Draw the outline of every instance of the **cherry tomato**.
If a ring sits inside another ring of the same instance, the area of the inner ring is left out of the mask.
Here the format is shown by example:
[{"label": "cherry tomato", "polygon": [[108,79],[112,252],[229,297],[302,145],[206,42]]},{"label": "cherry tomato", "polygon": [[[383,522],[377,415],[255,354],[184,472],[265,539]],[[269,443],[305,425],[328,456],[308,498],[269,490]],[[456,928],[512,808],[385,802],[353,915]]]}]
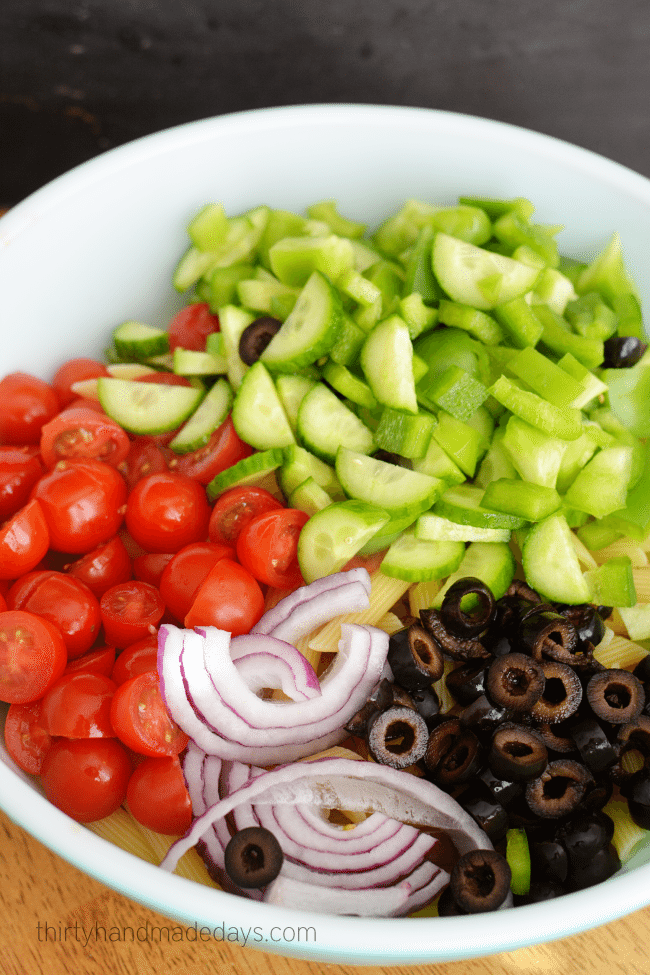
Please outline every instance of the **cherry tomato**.
[{"label": "cherry tomato", "polygon": [[9,609],[30,612],[54,624],[60,632],[66,645],[68,659],[73,659],[80,656],[90,649],[97,637],[101,624],[98,600],[84,583],[64,573],[50,570],[28,572],[15,582],[9,591],[7,601]]},{"label": "cherry tomato", "polygon": [[159,587],[161,595],[168,609],[177,620],[184,620],[191,607],[199,587],[218,560],[225,557],[232,559],[235,551],[229,546],[210,542],[197,542],[184,547],[170,561],[162,574]]},{"label": "cherry tomato", "polygon": [[184,308],[176,314],[168,326],[169,345],[172,351],[177,347],[201,351],[205,350],[208,335],[219,330],[219,321],[217,317],[211,314],[207,303],[193,303]]},{"label": "cherry tomato", "polygon": [[127,457],[117,466],[123,476],[130,492],[138,481],[149,475],[163,472],[168,470],[168,462],[175,455],[155,438],[151,436],[137,436],[132,440]]},{"label": "cherry tomato", "polygon": [[88,652],[83,655],[68,662],[63,674],[74,673],[81,671],[89,673],[99,674],[111,678],[116,656],[115,648],[111,647],[103,647]]},{"label": "cherry tomato", "polygon": [[86,584],[98,599],[106,590],[119,583],[128,581],[132,576],[131,561],[123,541],[118,534],[92,551],[84,555],[78,560],[66,566],[65,571],[71,576]]},{"label": "cherry tomato", "polygon": [[145,582],[135,580],[117,585],[106,591],[100,599],[100,610],[107,643],[118,648],[124,648],[150,634],[160,621],[164,613],[165,607],[164,602],[157,589]]},{"label": "cherry tomato", "polygon": [[116,422],[106,415],[86,405],[77,406],[73,404],[58,414],[42,427],[40,445],[41,454],[44,462],[48,468],[52,468],[58,461],[79,458],[94,458],[118,466],[128,455],[131,445],[128,435]]},{"label": "cherry tomato", "polygon": [[247,570],[237,563],[227,558],[222,558],[216,563],[200,586],[194,601],[184,621],[185,627],[189,628],[212,625],[236,635],[247,634],[264,613],[264,597],[257,581]]},{"label": "cherry tomato", "polygon": [[57,551],[79,554],[90,552],[114,536],[122,523],[127,492],[124,480],[114,467],[101,461],[89,459],[61,461],[34,485],[31,496],[37,498],[42,505],[50,533],[50,544]]},{"label": "cherry tomato", "polygon": [[178,473],[167,472],[148,476],[137,483],[128,498],[125,519],[126,526],[134,540],[148,552],[174,553],[187,544],[206,538],[210,512],[204,488],[196,481]]},{"label": "cherry tomato", "polygon": [[109,677],[84,671],[62,675],[48,690],[42,700],[41,722],[52,737],[83,738],[116,737],[110,719],[111,703],[116,686]]},{"label": "cherry tomato", "polygon": [[37,500],[31,500],[0,527],[0,579],[14,579],[38,565],[49,550],[50,536],[43,509]]},{"label": "cherry tomato", "polygon": [[252,448],[238,437],[230,416],[224,422],[212,435],[206,445],[194,451],[173,459],[170,463],[170,468],[179,473],[184,474],[206,485],[219,473],[253,453]]},{"label": "cherry tomato", "polygon": [[170,756],[179,754],[187,745],[189,738],[178,726],[169,714],[161,696],[157,671],[149,671],[130,678],[118,687],[114,694],[111,709],[111,723],[117,735],[124,744],[137,753],[149,756]]},{"label": "cherry tomato", "polygon": [[256,579],[273,587],[291,589],[305,584],[297,561],[297,551],[298,539],[302,528],[309,518],[306,513],[297,509],[283,508],[277,511],[269,511],[253,518],[239,535],[237,542],[237,555],[240,562]]},{"label": "cherry tomato", "polygon": [[159,758],[146,758],[133,772],[128,784],[126,801],[131,813],[138,822],[147,828],[166,835],[181,835],[189,829],[192,821],[192,806],[178,758],[178,756]]},{"label": "cherry tomato", "polygon": [[40,700],[25,704],[13,704],[9,707],[5,722],[4,735],[6,749],[10,756],[19,767],[29,774],[36,775],[40,773],[44,756],[51,742],[51,737],[41,723],[41,710],[42,704]]},{"label": "cherry tomato", "polygon": [[123,650],[116,659],[110,678],[118,685],[135,676],[149,671],[156,670],[157,666],[158,646],[158,635],[151,635],[132,644]]},{"label": "cherry tomato", "polygon": [[45,471],[37,444],[23,446],[0,446],[0,521],[8,518],[27,503],[31,489]]},{"label": "cherry tomato", "polygon": [[251,486],[232,487],[219,496],[213,508],[209,524],[208,534],[211,541],[234,545],[242,529],[256,516],[265,512],[284,508],[283,504],[263,488]]},{"label": "cherry tomato", "polygon": [[187,378],[177,374],[168,372],[158,371],[152,373],[148,373],[138,377],[138,382],[153,383],[177,386],[191,386],[190,382]]},{"label": "cherry tomato", "polygon": [[354,568],[360,567],[365,568],[370,575],[379,568],[382,562],[387,550],[385,550],[365,556],[361,555],[356,555],[345,564],[342,571],[348,571]]},{"label": "cherry tomato", "polygon": [[109,816],[124,802],[132,767],[128,752],[116,738],[79,739],[73,740],[62,738],[52,742],[44,757],[41,773],[41,780],[47,799],[72,818],[82,823],[92,822]]},{"label": "cherry tomato", "polygon": [[41,429],[60,409],[59,401],[56,392],[49,384],[38,378],[22,372],[14,372],[0,380],[0,443],[21,445],[38,443],[40,439]]},{"label": "cherry tomato", "polygon": [[136,579],[146,582],[158,588],[163,573],[166,567],[174,557],[174,553],[144,553],[133,558],[133,574]]},{"label": "cherry tomato", "polygon": [[109,375],[106,366],[94,359],[79,357],[70,360],[63,364],[56,372],[52,380],[52,385],[56,392],[62,409],[78,397],[70,388],[74,383],[101,376]]},{"label": "cherry tomato", "polygon": [[61,676],[66,665],[67,655],[65,644],[59,631],[52,623],[29,612],[17,610],[8,610],[0,614],[0,701],[11,703],[28,703],[41,698],[51,684]]}]

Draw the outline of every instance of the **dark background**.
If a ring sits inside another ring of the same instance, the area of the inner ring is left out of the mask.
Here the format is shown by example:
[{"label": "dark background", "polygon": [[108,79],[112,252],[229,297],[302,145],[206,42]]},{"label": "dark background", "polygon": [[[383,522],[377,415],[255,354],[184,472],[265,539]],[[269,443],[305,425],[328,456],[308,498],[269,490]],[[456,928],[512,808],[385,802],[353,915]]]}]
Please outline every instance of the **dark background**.
[{"label": "dark background", "polygon": [[159,129],[203,117],[250,108],[321,101],[378,103],[431,107],[478,115],[535,129],[587,147],[650,176],[650,0],[78,0],[0,0],[0,206],[12,204],[57,175],[104,150]]}]

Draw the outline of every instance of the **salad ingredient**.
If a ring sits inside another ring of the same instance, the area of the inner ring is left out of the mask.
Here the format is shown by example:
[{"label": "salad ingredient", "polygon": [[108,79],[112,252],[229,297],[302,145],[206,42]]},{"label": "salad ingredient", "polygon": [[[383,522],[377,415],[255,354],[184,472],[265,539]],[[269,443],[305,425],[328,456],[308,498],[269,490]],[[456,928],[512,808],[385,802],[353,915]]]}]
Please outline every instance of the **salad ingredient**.
[{"label": "salad ingredient", "polygon": [[0,445],[0,517],[3,521],[15,513],[27,503],[31,489],[43,473],[44,467],[38,446],[34,444],[20,446]]},{"label": "salad ingredient", "polygon": [[178,756],[145,758],[132,772],[127,787],[126,802],[129,810],[137,822],[149,829],[164,835],[178,835],[183,833],[190,827],[192,818],[192,807]]},{"label": "salad ingredient", "polygon": [[203,302],[197,302],[189,305],[177,313],[170,323],[167,332],[170,351],[178,347],[191,350],[204,351],[208,337],[219,330],[219,322],[218,317],[212,314],[207,303]]},{"label": "salad ingredient", "polygon": [[269,492],[263,488],[255,486],[243,486],[230,488],[218,497],[212,509],[208,530],[210,541],[230,545],[235,544],[242,529],[258,515],[283,508],[282,504]]},{"label": "salad ingredient", "polygon": [[305,512],[290,508],[281,508],[257,515],[240,530],[236,541],[238,561],[259,581],[273,587],[290,590],[304,584],[302,574],[299,566],[297,553],[300,534],[309,517]]},{"label": "salad ingredient", "polygon": [[507,860],[500,854],[493,850],[482,849],[467,852],[459,859],[451,873],[450,882],[451,893],[461,912],[471,914],[495,910],[503,904],[510,892],[511,870]]},{"label": "salad ingredient", "polygon": [[252,365],[259,359],[271,340],[281,327],[282,322],[278,319],[268,315],[256,319],[245,328],[240,337],[238,349],[240,359],[247,365]]},{"label": "salad ingredient", "polygon": [[199,587],[193,602],[184,620],[185,627],[190,628],[200,625],[205,625],[223,628],[235,636],[248,633],[264,612],[264,597],[257,581],[253,575],[235,561],[225,557],[218,560],[209,572]]},{"label": "salad ingredient", "polygon": [[159,578],[158,587],[166,608],[178,621],[183,621],[191,608],[199,588],[214,565],[222,558],[232,558],[234,551],[229,545],[213,542],[194,542],[182,548],[167,561]]},{"label": "salad ingredient", "polygon": [[42,700],[42,707],[39,719],[45,729],[51,736],[72,739],[99,738],[113,738],[115,734],[110,719],[111,701],[117,685],[109,678],[100,674],[81,671],[63,675],[49,688]]},{"label": "salad ingredient", "polygon": [[526,654],[513,652],[495,658],[487,669],[485,684],[485,693],[495,704],[516,711],[531,711],[545,692],[546,676],[540,664]]},{"label": "salad ingredient", "polygon": [[9,517],[0,528],[0,579],[11,580],[34,568],[48,552],[50,541],[50,535],[42,507],[36,499],[27,502],[25,506]]},{"label": "salad ingredient", "polygon": [[224,863],[225,869],[233,882],[242,888],[257,887],[264,887],[274,881],[282,869],[283,855],[282,848],[271,831],[263,827],[252,826],[237,831],[230,840],[224,851]]},{"label": "salad ingredient", "polygon": [[63,636],[69,660],[80,656],[90,649],[97,637],[101,624],[99,604],[97,599],[84,583],[65,573],[49,570],[39,570],[22,575],[11,587],[7,597],[8,608],[12,609],[25,610],[53,623]]},{"label": "salad ingredient", "polygon": [[174,430],[190,417],[201,401],[204,394],[202,390],[185,383],[159,381],[157,376],[155,382],[148,377],[142,377],[137,380],[127,380],[110,376],[98,378],[97,390],[101,407],[126,430],[132,433],[143,435],[159,434]]},{"label": "salad ingredient", "polygon": [[40,719],[42,706],[42,702],[38,700],[33,702],[22,704],[11,704],[7,713],[4,730],[4,739],[8,754],[24,772],[34,775],[40,774],[44,757],[51,744],[51,737],[45,729]]},{"label": "salad ingredient", "polygon": [[42,426],[50,420],[60,409],[58,397],[52,386],[37,377],[21,372],[7,374],[0,382],[0,442],[6,445],[22,445],[39,443]]},{"label": "salad ingredient", "polygon": [[110,675],[116,685],[120,685],[130,678],[149,671],[156,670],[157,663],[158,643],[157,634],[152,634],[130,645],[123,650],[116,659]]},{"label": "salad ingredient", "polygon": [[169,471],[149,475],[138,481],[129,495],[126,507],[125,523],[134,540],[149,552],[177,552],[186,545],[205,540],[210,515],[210,511],[204,491],[197,481],[186,475]]},{"label": "salad ingredient", "polygon": [[174,458],[170,462],[170,468],[175,472],[189,477],[204,485],[210,484],[217,475],[253,453],[252,448],[239,437],[235,429],[232,414],[213,433],[205,446],[200,447],[195,450]]},{"label": "salad ingredient", "polygon": [[59,630],[50,622],[24,610],[7,610],[0,613],[0,700],[10,703],[24,704],[39,700],[50,686],[61,676],[66,665],[67,655],[65,644]]},{"label": "salad ingredient", "polygon": [[41,780],[47,799],[72,818],[83,823],[103,818],[114,812],[124,801],[132,767],[127,751],[115,738],[94,738],[70,740],[63,738],[52,742],[44,757],[41,772]]},{"label": "salad ingredient", "polygon": [[375,761],[400,769],[412,765],[424,756],[427,747],[428,729],[425,720],[412,707],[395,705],[379,712],[371,717],[367,724],[366,735],[369,752]]},{"label": "salad ingredient", "polygon": [[51,384],[56,392],[61,409],[67,407],[79,395],[71,388],[77,383],[103,376],[110,375],[105,364],[93,359],[85,357],[77,357],[66,362],[56,370]]},{"label": "salad ingredient", "polygon": [[114,647],[101,647],[95,650],[92,650],[73,660],[69,660],[63,674],[76,673],[81,671],[100,675],[112,678],[112,673],[116,657],[116,652]]},{"label": "salad ingredient", "polygon": [[118,584],[105,591],[100,600],[100,612],[105,638],[110,645],[120,648],[126,647],[151,633],[159,623],[165,611],[165,605],[157,588],[150,584],[138,580]]},{"label": "salad ingredient", "polygon": [[106,590],[117,584],[128,581],[131,577],[132,572],[131,561],[122,540],[119,535],[114,535],[112,538],[65,567],[65,571],[73,578],[77,579],[91,590],[99,600]]},{"label": "salad ingredient", "polygon": [[88,406],[72,403],[41,427],[40,449],[42,458],[48,468],[54,467],[58,461],[77,458],[92,458],[105,461],[117,467],[127,456],[130,446],[128,435],[116,421]]},{"label": "salad ingredient", "polygon": [[633,723],[640,715],[645,703],[645,695],[643,686],[637,677],[627,671],[618,669],[611,669],[592,675],[586,687],[586,696],[595,715],[600,719],[614,725]]},{"label": "salad ingredient", "polygon": [[129,678],[117,687],[112,698],[110,708],[110,721],[115,733],[123,743],[137,753],[152,756],[171,756],[179,754],[188,743],[188,738],[169,716],[161,697],[158,674],[154,671],[148,671]]},{"label": "salad ingredient", "polygon": [[391,635],[388,648],[387,659],[395,681],[408,691],[426,688],[442,677],[444,670],[444,658],[440,647],[424,629],[416,623]]}]

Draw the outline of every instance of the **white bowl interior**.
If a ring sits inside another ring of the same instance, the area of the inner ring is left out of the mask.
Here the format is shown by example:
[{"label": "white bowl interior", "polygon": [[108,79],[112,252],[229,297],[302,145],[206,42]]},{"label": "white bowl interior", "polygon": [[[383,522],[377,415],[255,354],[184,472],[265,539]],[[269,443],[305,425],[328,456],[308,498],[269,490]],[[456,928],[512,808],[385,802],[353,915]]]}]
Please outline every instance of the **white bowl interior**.
[{"label": "white bowl interior", "polygon": [[[171,290],[171,271],[187,244],[185,228],[190,217],[207,201],[222,201],[231,215],[262,203],[300,211],[314,201],[335,198],[345,215],[374,225],[410,196],[441,203],[453,203],[460,193],[501,197],[528,196],[536,205],[538,222],[565,225],[559,239],[563,253],[584,259],[594,255],[616,230],[621,234],[628,267],[640,287],[646,320],[650,311],[650,181],[619,165],[555,139],[497,122],[430,110],[348,105],[325,105],[255,111],[192,123],[142,139],[88,162],[38,191],[0,221],[0,321],[6,337],[0,360],[0,374],[19,369],[48,377],[67,357],[102,353],[115,326],[129,317],[164,326],[182,300]],[[562,937],[609,921],[650,903],[650,847],[640,851],[624,872],[606,883],[554,901],[472,918],[373,920],[292,912],[241,899],[171,876],[110,845],[50,806],[31,780],[15,768],[0,745],[0,805],[12,819],[60,855],[113,888],[167,916],[191,925],[262,930],[265,941],[249,935],[248,944],[268,950],[328,962],[414,964],[474,957]],[[298,925],[315,929],[315,940],[296,937]]]}]

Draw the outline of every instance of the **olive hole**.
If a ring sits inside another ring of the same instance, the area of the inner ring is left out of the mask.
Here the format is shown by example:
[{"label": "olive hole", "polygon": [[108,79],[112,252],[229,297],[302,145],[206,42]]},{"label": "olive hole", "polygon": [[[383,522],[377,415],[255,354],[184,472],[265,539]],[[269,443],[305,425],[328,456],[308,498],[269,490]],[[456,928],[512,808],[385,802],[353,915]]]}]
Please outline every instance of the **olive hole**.
[{"label": "olive hole", "polygon": [[479,866],[475,866],[467,870],[465,877],[469,888],[480,898],[487,897],[493,890],[495,883],[495,878],[493,870],[489,865],[485,864]]},{"label": "olive hole", "polygon": [[466,762],[470,752],[465,744],[450,752],[450,753],[443,762],[444,769],[451,772],[463,767]]},{"label": "olive hole", "polygon": [[241,851],[242,865],[247,873],[254,873],[264,868],[265,859],[263,850],[256,844],[249,844]]},{"label": "olive hole", "polygon": [[506,743],[503,748],[503,752],[516,758],[522,758],[531,755],[533,750],[532,750],[531,746],[523,742],[511,741]]},{"label": "olive hole", "polygon": [[401,721],[396,721],[387,726],[385,736],[385,746],[388,751],[394,754],[399,754],[409,752],[413,746],[415,739],[415,734],[413,729],[407,722]]},{"label": "olive hole", "polygon": [[567,691],[565,685],[561,679],[556,677],[551,677],[546,680],[543,696],[543,699],[549,703],[555,705],[559,704],[567,698]]},{"label": "olive hole", "polygon": [[605,690],[604,697],[608,705],[615,709],[624,709],[629,706],[631,700],[631,696],[628,688],[622,684],[611,683]]},{"label": "olive hole", "polygon": [[414,653],[424,665],[429,665],[432,661],[432,657],[430,649],[424,641],[415,639],[413,642],[412,648]]},{"label": "olive hole", "polygon": [[503,682],[505,690],[512,696],[519,696],[523,695],[527,692],[530,682],[527,674],[523,670],[512,668],[505,673]]},{"label": "olive hole", "polygon": [[562,799],[570,788],[575,784],[572,778],[565,776],[558,775],[551,777],[548,781],[544,783],[543,791],[546,798],[553,800]]}]

